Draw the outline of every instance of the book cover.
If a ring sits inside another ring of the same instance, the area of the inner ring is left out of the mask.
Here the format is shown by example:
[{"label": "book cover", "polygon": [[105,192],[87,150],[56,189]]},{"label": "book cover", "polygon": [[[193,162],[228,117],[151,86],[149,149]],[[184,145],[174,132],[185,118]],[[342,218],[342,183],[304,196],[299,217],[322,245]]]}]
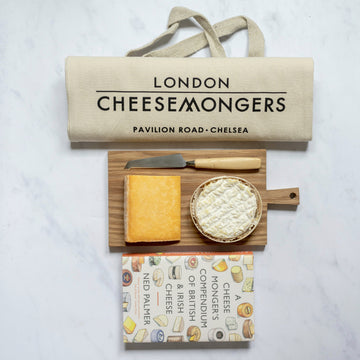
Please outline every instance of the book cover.
[{"label": "book cover", "polygon": [[249,341],[254,339],[254,281],[253,258],[252,252],[221,252],[217,253],[178,253],[146,254],[124,254],[122,258],[123,305],[123,318],[124,342],[141,343],[160,342],[202,342]]}]

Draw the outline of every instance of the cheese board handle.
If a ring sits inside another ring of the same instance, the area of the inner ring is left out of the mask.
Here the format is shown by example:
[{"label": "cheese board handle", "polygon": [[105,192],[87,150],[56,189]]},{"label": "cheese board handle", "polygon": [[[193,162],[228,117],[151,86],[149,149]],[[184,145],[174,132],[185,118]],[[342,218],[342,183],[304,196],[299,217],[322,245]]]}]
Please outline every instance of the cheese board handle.
[{"label": "cheese board handle", "polygon": [[287,188],[285,189],[267,190],[266,193],[265,198],[268,204],[290,205],[299,205],[300,201],[299,188]]}]

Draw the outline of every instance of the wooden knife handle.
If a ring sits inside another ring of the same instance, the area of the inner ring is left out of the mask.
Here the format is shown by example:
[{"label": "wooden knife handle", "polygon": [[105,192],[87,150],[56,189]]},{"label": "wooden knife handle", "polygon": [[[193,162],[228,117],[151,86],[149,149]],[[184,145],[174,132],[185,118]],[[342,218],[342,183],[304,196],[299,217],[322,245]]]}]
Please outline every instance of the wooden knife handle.
[{"label": "wooden knife handle", "polygon": [[228,158],[219,158],[195,159],[195,168],[210,169],[244,170],[259,169],[261,166],[261,159],[253,157],[230,157]]}]

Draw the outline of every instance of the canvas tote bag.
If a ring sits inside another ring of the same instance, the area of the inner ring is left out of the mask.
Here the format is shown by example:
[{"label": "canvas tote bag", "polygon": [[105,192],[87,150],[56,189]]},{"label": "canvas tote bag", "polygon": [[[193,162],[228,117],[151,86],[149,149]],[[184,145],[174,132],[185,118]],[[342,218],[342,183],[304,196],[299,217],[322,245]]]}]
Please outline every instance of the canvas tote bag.
[{"label": "canvas tote bag", "polygon": [[[204,16],[187,8],[177,7],[170,12],[167,30],[152,42],[138,49],[129,52],[126,57],[67,57],[66,62],[66,84],[68,103],[68,138],[74,142],[100,141],[104,142],[147,141],[246,141],[252,140],[295,141],[309,141],[312,136],[313,70],[312,58],[264,58],[264,35],[249,17],[239,16],[218,23],[212,26]],[[219,39],[241,29],[247,29],[249,40],[248,58],[227,58]],[[164,49],[148,52],[150,48],[174,34],[182,21],[193,17],[205,31]],[[212,58],[186,58],[192,54],[209,45]]]}]

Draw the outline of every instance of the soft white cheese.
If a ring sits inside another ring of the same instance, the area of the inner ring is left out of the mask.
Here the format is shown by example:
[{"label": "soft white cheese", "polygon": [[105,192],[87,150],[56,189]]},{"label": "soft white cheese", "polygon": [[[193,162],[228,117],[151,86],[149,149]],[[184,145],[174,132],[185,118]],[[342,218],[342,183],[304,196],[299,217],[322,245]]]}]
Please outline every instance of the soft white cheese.
[{"label": "soft white cheese", "polygon": [[246,231],[252,223],[256,215],[257,203],[256,197],[250,187],[235,179],[223,178],[210,183],[204,187],[197,199],[195,206],[195,211],[198,223],[204,232],[217,238],[224,239],[228,239],[236,237],[240,235]]}]

